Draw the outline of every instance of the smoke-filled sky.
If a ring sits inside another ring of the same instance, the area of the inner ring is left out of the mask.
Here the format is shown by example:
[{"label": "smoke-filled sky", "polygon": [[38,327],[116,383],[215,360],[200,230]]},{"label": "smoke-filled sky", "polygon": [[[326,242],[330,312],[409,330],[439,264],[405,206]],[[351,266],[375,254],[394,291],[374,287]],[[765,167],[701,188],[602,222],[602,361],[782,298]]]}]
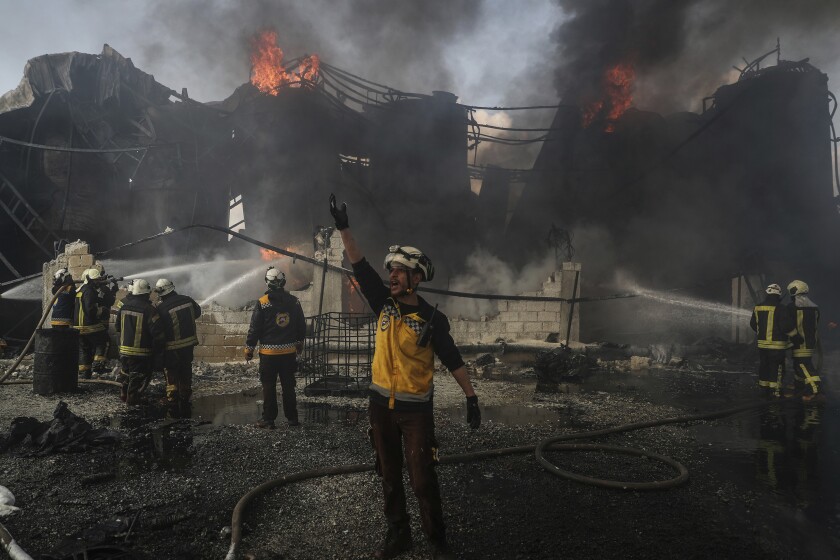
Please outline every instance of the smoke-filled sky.
[{"label": "smoke-filled sky", "polygon": [[188,88],[192,97],[205,101],[223,99],[249,78],[248,37],[262,27],[273,26],[289,58],[316,52],[329,63],[397,89],[427,93],[438,88],[455,92],[463,103],[478,105],[553,103],[561,96],[584,90],[599,80],[603,67],[631,56],[639,77],[635,98],[638,108],[667,112],[698,109],[701,100],[720,84],[733,78],[732,65],[744,66],[741,56],[752,59],[773,48],[780,37],[783,57],[794,61],[807,57],[831,77],[839,73],[837,28],[840,23],[840,1],[738,0],[427,0],[423,1],[363,0],[332,1],[258,0],[151,0],[142,2],[110,0],[3,0],[0,9],[4,30],[0,63],[0,93],[16,87],[27,59],[43,54],[70,51],[98,53],[106,42],[172,89]]}]

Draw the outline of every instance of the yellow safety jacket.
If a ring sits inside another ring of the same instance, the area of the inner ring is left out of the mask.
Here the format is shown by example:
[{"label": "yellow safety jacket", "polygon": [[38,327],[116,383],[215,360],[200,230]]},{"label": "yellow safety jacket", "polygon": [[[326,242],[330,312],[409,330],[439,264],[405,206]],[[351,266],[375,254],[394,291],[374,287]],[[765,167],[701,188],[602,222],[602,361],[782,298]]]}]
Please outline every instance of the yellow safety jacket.
[{"label": "yellow safety jacket", "polygon": [[370,390],[388,398],[388,407],[394,409],[395,400],[414,402],[430,402],[433,392],[434,352],[431,344],[423,348],[417,345],[418,337],[426,321],[417,313],[401,315],[398,303],[390,298],[379,314],[375,339],[376,349],[372,366],[372,379]]}]

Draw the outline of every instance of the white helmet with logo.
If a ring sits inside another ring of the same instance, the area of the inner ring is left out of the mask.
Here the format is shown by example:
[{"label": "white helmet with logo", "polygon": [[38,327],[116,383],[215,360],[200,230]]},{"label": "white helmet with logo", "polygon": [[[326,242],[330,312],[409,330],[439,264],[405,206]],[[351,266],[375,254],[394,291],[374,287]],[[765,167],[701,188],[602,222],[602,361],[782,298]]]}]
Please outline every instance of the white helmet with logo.
[{"label": "white helmet with logo", "polygon": [[389,253],[385,256],[384,267],[390,271],[393,266],[402,266],[410,270],[417,270],[421,272],[423,281],[431,281],[434,276],[434,267],[430,259],[426,256],[417,248],[408,246],[392,245],[389,249]]},{"label": "white helmet with logo", "polygon": [[267,270],[265,276],[265,282],[270,289],[279,289],[284,287],[286,282],[286,278],[284,273],[273,266],[270,266]]},{"label": "white helmet with logo", "polygon": [[765,290],[768,295],[781,295],[781,287],[777,284],[771,284],[767,286],[766,290]]},{"label": "white helmet with logo", "polygon": [[175,287],[173,282],[169,279],[161,278],[156,283],[155,292],[162,296],[166,295],[174,291]]},{"label": "white helmet with logo", "polygon": [[134,295],[145,295],[151,293],[151,288],[149,284],[146,280],[142,279],[134,279],[131,284],[131,293]]},{"label": "white helmet with logo", "polygon": [[65,275],[69,274],[68,273],[68,269],[64,268],[60,268],[62,269],[57,270],[55,274],[54,275],[55,280],[62,281],[64,281]]}]

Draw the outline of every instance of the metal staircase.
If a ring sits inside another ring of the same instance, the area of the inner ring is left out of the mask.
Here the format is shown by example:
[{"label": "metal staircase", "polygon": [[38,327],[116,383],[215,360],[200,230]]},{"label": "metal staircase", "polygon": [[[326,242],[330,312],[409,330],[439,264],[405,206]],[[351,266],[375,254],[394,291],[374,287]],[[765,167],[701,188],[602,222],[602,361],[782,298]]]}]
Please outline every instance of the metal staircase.
[{"label": "metal staircase", "polygon": [[[28,203],[7,177],[0,173],[0,207],[9,217],[12,221],[37,247],[49,260],[54,257],[54,246],[60,239],[58,235],[50,229],[37,213]],[[17,278],[22,276],[0,251],[0,260]]]}]

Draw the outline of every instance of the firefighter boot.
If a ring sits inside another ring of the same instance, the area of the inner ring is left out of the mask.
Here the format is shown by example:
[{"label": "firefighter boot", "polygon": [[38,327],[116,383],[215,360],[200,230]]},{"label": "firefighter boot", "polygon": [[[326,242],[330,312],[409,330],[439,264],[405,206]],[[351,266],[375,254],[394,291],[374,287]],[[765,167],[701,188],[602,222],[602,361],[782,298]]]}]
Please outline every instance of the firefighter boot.
[{"label": "firefighter boot", "polygon": [[381,547],[374,553],[373,557],[378,560],[385,560],[397,557],[398,555],[411,549],[413,545],[411,536],[410,527],[407,525],[391,525],[388,529],[385,538]]}]

